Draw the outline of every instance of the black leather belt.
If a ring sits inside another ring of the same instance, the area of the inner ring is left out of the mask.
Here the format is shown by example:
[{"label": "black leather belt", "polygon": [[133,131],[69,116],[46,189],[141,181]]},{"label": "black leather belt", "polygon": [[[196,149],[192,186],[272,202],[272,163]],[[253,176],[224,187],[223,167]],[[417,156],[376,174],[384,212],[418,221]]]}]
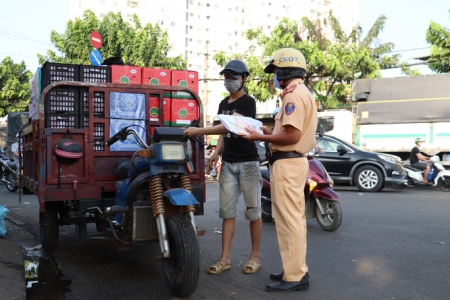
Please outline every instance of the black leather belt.
[{"label": "black leather belt", "polygon": [[270,165],[271,165],[277,160],[282,159],[295,158],[306,157],[306,154],[302,154],[294,151],[285,152],[281,151],[276,151],[278,152],[269,153],[268,158]]}]

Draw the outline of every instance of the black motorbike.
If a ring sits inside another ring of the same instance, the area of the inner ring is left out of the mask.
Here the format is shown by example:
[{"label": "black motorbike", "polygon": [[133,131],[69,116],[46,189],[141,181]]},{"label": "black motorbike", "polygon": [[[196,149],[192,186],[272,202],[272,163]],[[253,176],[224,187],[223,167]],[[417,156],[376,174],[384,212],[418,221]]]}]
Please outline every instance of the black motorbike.
[{"label": "black motorbike", "polygon": [[18,185],[16,183],[17,177],[18,179],[17,173],[17,169],[16,164],[12,161],[2,152],[1,154],[0,152],[0,182],[4,183],[9,192],[14,192],[18,189]]}]

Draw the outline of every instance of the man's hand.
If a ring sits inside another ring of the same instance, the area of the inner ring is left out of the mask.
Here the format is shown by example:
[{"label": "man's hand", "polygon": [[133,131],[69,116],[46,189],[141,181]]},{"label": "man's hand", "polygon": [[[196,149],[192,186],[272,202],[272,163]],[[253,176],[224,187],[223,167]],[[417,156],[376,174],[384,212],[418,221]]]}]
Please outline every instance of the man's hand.
[{"label": "man's hand", "polygon": [[218,152],[214,152],[214,154],[210,156],[210,158],[208,160],[208,169],[209,171],[213,169],[213,167],[217,164],[219,157],[217,153]]},{"label": "man's hand", "polygon": [[185,129],[184,130],[184,135],[190,138],[192,138],[198,135],[199,135],[199,128],[195,127],[189,127]]}]

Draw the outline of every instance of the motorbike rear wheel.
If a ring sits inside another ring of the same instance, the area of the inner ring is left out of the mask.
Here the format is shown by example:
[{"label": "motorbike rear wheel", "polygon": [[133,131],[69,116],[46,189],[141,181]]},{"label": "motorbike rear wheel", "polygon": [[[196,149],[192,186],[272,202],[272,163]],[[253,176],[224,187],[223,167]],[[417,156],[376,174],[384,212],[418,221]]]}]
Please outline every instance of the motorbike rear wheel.
[{"label": "motorbike rear wheel", "polygon": [[170,257],[162,260],[163,271],[167,283],[173,295],[177,297],[187,297],[195,292],[198,282],[200,270],[200,252],[196,232],[189,217],[185,215],[170,216],[166,221],[167,230],[169,241],[170,253]]},{"label": "motorbike rear wheel", "polygon": [[448,192],[450,191],[450,177],[448,176],[444,176],[439,179],[438,185],[441,190],[441,191]]},{"label": "motorbike rear wheel", "polygon": [[5,180],[9,182],[6,184],[6,188],[11,192],[15,192],[18,188],[18,186],[14,183],[16,182],[16,178],[12,173],[8,172],[5,176]]},{"label": "motorbike rear wheel", "polygon": [[315,207],[315,217],[319,224],[321,228],[327,231],[333,231],[337,230],[340,226],[342,222],[342,211],[340,205],[340,203],[336,201],[332,201],[324,199],[318,199],[321,204],[325,214],[322,216],[319,208],[317,204]]}]

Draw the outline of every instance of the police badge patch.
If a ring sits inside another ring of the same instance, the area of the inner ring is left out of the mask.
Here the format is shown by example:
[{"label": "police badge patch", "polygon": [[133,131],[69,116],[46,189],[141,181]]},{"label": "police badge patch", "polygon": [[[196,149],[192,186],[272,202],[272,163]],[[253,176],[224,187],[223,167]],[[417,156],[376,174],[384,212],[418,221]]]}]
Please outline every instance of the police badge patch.
[{"label": "police badge patch", "polygon": [[285,111],[286,115],[289,115],[293,113],[295,109],[295,106],[293,102],[288,102],[285,106]]}]

